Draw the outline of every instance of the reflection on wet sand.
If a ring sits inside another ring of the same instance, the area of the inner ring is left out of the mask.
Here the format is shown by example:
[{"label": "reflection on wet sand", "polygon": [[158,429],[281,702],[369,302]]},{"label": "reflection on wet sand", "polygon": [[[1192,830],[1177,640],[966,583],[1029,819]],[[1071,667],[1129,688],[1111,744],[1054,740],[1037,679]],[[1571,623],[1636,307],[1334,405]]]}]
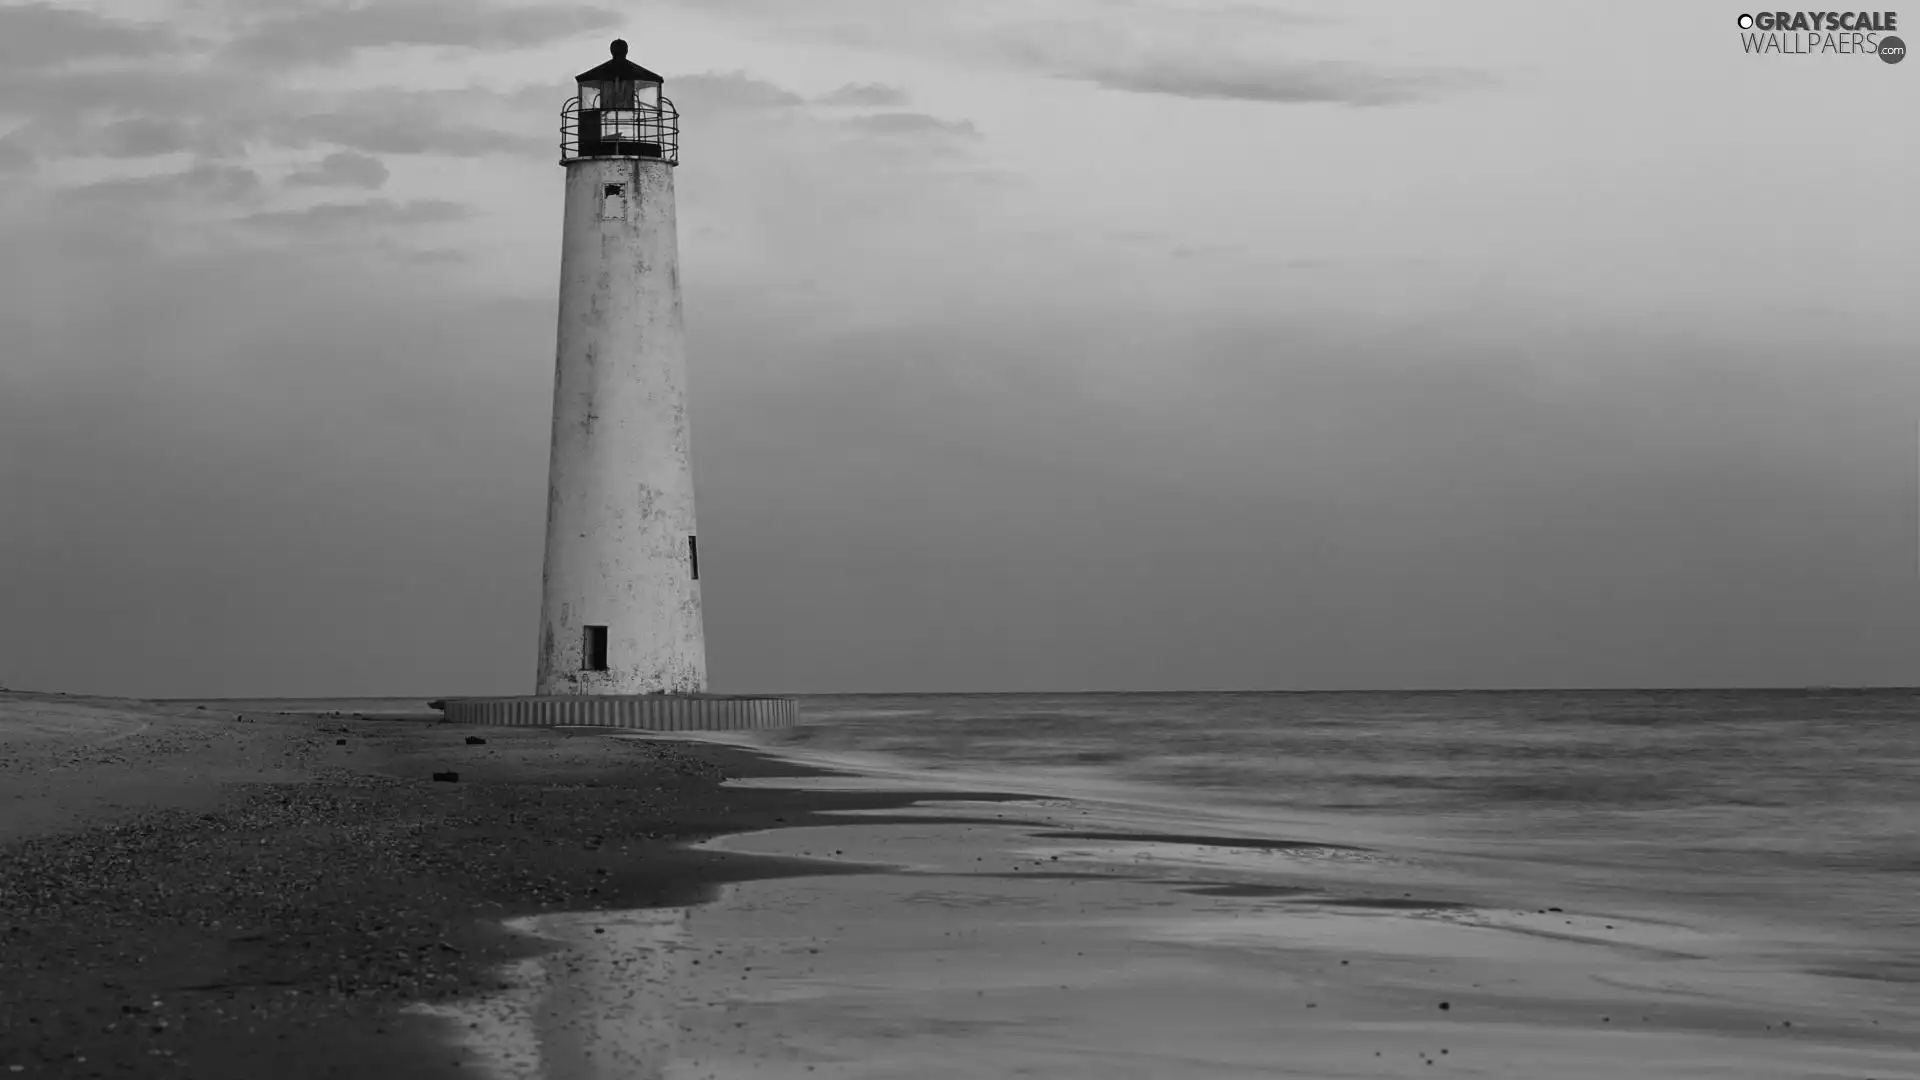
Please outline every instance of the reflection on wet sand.
[{"label": "reflection on wet sand", "polygon": [[1796,971],[1770,960],[1733,932],[1602,910],[1502,906],[1472,895],[1469,879],[1417,854],[1318,842],[1314,837],[1222,834],[1213,820],[1172,821],[1134,809],[1054,799],[973,809],[993,823],[953,823],[956,805],[927,805],[923,825],[895,812],[884,825],[861,822],[728,836],[707,845],[722,850],[864,862],[892,871],[732,884],[716,902],[691,909],[553,915],[522,921],[521,929],[563,943],[555,952],[521,966],[499,998],[443,1011],[494,1076],[563,1079],[608,1077],[1382,1077],[1452,1075],[1523,1078],[1920,1077],[1911,1058],[1920,1023],[1854,983]]}]

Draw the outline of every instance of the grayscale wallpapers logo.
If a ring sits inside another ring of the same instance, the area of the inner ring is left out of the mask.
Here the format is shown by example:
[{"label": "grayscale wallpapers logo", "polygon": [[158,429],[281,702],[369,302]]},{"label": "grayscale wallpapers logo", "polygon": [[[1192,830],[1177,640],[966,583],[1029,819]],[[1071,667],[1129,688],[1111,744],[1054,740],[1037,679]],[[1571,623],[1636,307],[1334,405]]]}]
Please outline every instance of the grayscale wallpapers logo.
[{"label": "grayscale wallpapers logo", "polygon": [[1807,55],[1847,55],[1876,57],[1886,64],[1897,64],[1906,57],[1904,41],[1892,33],[1897,29],[1897,12],[1761,12],[1737,16],[1743,51],[1756,54]]}]

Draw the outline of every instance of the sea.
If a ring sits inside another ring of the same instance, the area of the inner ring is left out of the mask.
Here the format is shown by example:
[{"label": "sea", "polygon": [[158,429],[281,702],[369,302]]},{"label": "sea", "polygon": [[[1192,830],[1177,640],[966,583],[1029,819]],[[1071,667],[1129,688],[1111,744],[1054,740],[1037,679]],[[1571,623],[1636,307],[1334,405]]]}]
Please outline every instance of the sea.
[{"label": "sea", "polygon": [[1761,951],[1753,959],[1825,976],[1871,981],[1920,996],[1920,690],[1803,690],[965,694],[811,696],[801,699],[802,725],[764,737],[770,748],[895,765],[990,786],[1095,791],[1271,822],[1297,836],[1302,828],[1384,838],[1396,848],[1469,870],[1482,902],[1529,906],[1561,899],[1693,923],[1736,927]]}]

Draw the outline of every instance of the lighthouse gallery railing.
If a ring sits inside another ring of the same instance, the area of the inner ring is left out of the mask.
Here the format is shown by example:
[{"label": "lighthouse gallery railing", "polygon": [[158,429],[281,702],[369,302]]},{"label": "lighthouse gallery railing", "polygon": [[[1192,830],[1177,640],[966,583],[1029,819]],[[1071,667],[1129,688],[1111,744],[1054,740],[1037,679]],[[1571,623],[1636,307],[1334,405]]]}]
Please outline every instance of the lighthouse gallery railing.
[{"label": "lighthouse gallery railing", "polygon": [[649,106],[630,109],[583,109],[577,95],[564,105],[561,115],[561,157],[563,162],[588,157],[613,156],[658,158],[677,165],[678,141],[678,113],[672,102],[662,95],[657,108]]}]

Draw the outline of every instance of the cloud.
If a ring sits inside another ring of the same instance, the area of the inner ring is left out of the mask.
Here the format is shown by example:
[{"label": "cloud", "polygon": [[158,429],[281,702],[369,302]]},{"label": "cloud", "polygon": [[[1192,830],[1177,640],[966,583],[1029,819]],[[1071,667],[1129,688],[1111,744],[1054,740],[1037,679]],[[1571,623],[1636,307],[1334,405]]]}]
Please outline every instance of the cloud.
[{"label": "cloud", "polygon": [[11,138],[0,138],[0,173],[19,172],[30,171],[34,166],[35,160],[32,152]]},{"label": "cloud", "polygon": [[142,113],[104,121],[92,119],[77,112],[65,115],[39,113],[13,132],[13,139],[24,148],[45,159],[83,158],[140,159],[187,152],[202,160],[243,158],[254,126],[245,120],[224,119],[212,122],[186,118],[205,115],[204,111],[105,107],[95,111],[103,113]]},{"label": "cloud", "polygon": [[537,152],[557,143],[557,129],[552,138],[459,121],[449,117],[442,94],[378,94],[372,94],[343,109],[291,117],[273,129],[280,143],[301,147],[313,141],[329,142],[361,152],[385,154],[441,154],[460,157]]},{"label": "cloud", "polygon": [[906,105],[909,99],[906,91],[900,87],[877,83],[849,84],[815,98],[815,103],[832,106],[896,107]]},{"label": "cloud", "polygon": [[122,72],[109,75],[87,70],[32,70],[0,64],[0,112],[28,115],[44,121],[68,121],[98,112],[137,113],[142,115],[193,118],[234,115],[237,103],[253,101],[272,89],[232,71],[206,70],[175,71],[142,69],[135,73]]},{"label": "cloud", "polygon": [[390,243],[381,245],[381,249],[390,257],[397,261],[412,265],[441,265],[458,264],[471,262],[471,256],[460,250],[444,248],[423,249],[406,247]]},{"label": "cloud", "polygon": [[666,84],[670,95],[681,110],[758,109],[779,108],[803,104],[804,99],[797,94],[769,82],[751,77],[743,72],[709,72],[677,77]]},{"label": "cloud", "polygon": [[0,6],[0,69],[16,71],[57,67],[72,61],[108,57],[148,57],[174,49],[179,40],[164,26],[111,19],[93,13],[48,3],[30,3]]},{"label": "cloud", "polygon": [[[1472,72],[1399,69],[1367,63],[1301,59],[1303,41],[1310,56],[1352,47],[1352,35],[1338,19],[1247,4],[1055,3],[1041,7],[1056,14],[1035,16],[1032,3],[967,5],[964,13],[877,0],[830,0],[804,5],[753,0],[684,0],[688,5],[760,23],[784,37],[805,37],[858,49],[928,55],[975,64],[991,64],[1122,91],[1190,98],[1282,103],[1393,105],[1428,99],[1485,83],[1485,77]],[[892,87],[853,85],[820,97],[821,104],[899,105],[905,101],[888,99]]]},{"label": "cloud", "polygon": [[[33,118],[16,137],[42,156],[139,156],[189,150],[203,157],[238,158],[246,155],[250,141],[299,149],[322,143],[373,154],[441,154],[457,157],[546,152],[558,139],[549,137],[522,124],[507,130],[484,122],[488,109],[508,113],[522,96],[477,89],[456,91],[384,88],[346,93],[320,104],[312,95],[288,95],[268,81],[253,81],[225,72],[146,72],[134,77],[101,78],[93,74],[55,73],[28,78],[0,70],[0,112],[17,111]],[[89,118],[101,114],[121,117],[96,125]],[[551,90],[544,97],[559,111]]]},{"label": "cloud", "polygon": [[509,108],[524,110],[538,110],[554,116],[557,125],[559,113],[563,105],[573,94],[570,83],[565,86],[551,82],[541,82],[523,86],[516,90],[501,92],[498,98]]},{"label": "cloud", "polygon": [[170,118],[139,117],[111,123],[103,129],[94,145],[95,150],[104,156],[125,158],[163,155],[188,150],[193,142],[191,129],[186,124]]},{"label": "cloud", "polygon": [[341,61],[360,49],[388,46],[447,46],[483,50],[511,50],[531,47],[620,24],[626,17],[617,10],[585,4],[551,5],[486,4],[463,0],[401,0],[384,4],[294,11],[265,18],[231,41],[224,51],[231,57],[254,64],[311,65]]},{"label": "cloud", "polygon": [[[1298,25],[1319,21],[1285,16],[1275,18],[1241,7],[1177,13],[1167,10],[1128,20],[1053,19],[1002,25],[983,37],[982,46],[1001,60],[1028,71],[1120,91],[1185,98],[1295,104],[1393,105],[1414,102],[1482,84],[1485,77],[1470,72],[1406,69],[1338,59],[1302,59]],[[1316,38],[1306,42],[1314,54],[1347,47],[1341,40]]]},{"label": "cloud", "polygon": [[977,137],[978,133],[971,121],[959,120],[947,120],[922,113],[883,113],[855,117],[845,121],[848,126],[873,134],[895,136],[939,135],[970,138]]},{"label": "cloud", "polygon": [[73,187],[59,193],[62,200],[81,204],[161,202],[186,197],[199,197],[218,202],[242,202],[256,194],[261,188],[260,177],[250,169],[240,166],[208,162],[202,162],[185,171],[148,176],[112,179]]},{"label": "cloud", "polygon": [[442,223],[466,219],[474,215],[471,207],[445,200],[420,199],[402,202],[386,199],[377,199],[359,203],[327,203],[299,210],[261,212],[238,219],[243,224],[290,233],[328,233],[336,230],[376,226],[400,226]]},{"label": "cloud", "polygon": [[341,151],[330,154],[311,168],[299,171],[289,176],[285,182],[291,186],[356,187],[376,189],[384,185],[390,174],[386,166],[377,158],[350,151]]},{"label": "cloud", "polygon": [[1168,249],[1168,253],[1172,258],[1190,259],[1239,254],[1246,250],[1243,245],[1177,245]]},{"label": "cloud", "polygon": [[1483,78],[1469,73],[1397,71],[1343,63],[1225,63],[1197,58],[1147,60],[1131,66],[1102,66],[1058,73],[1059,77],[1089,82],[1108,89],[1198,99],[1220,99],[1275,103],[1330,103],[1363,106],[1395,105],[1419,101],[1482,84]]}]

